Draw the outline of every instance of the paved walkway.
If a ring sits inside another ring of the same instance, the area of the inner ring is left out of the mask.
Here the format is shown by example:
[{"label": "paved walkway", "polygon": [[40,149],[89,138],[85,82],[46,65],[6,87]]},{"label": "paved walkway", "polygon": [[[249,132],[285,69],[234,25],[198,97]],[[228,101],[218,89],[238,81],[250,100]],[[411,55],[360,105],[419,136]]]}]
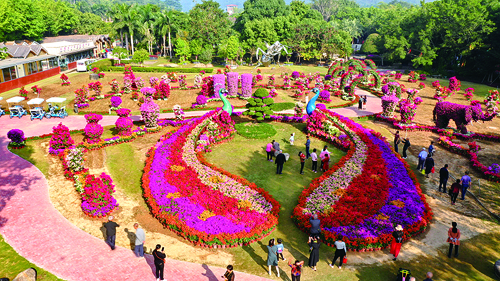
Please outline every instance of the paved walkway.
[{"label": "paved walkway", "polygon": [[[79,229],[68,221],[55,209],[50,201],[47,182],[44,176],[35,166],[14,154],[10,153],[7,148],[8,140],[6,134],[12,128],[22,128],[27,137],[51,133],[52,127],[62,122],[71,129],[82,129],[86,123],[83,116],[70,116],[64,119],[55,118],[31,121],[25,116],[21,119],[2,116],[0,120],[0,232],[4,238],[19,254],[38,266],[65,280],[97,280],[101,281],[114,280],[154,280],[152,257],[147,254],[145,259],[135,257],[131,250],[119,247],[115,251],[111,251],[105,242]],[[225,269],[216,267],[167,259],[165,270],[165,275],[168,280],[219,280]],[[375,97],[368,93],[368,110],[361,112],[355,107],[332,110],[349,117],[372,114],[381,111],[376,106]],[[237,272],[237,279],[245,281],[270,280],[248,274]],[[104,126],[115,124],[117,116],[103,116],[103,120],[98,123]],[[187,116],[203,115],[206,111],[186,112]],[[161,114],[160,118],[173,118],[173,113]],[[139,120],[140,116],[133,116],[133,120]]]}]

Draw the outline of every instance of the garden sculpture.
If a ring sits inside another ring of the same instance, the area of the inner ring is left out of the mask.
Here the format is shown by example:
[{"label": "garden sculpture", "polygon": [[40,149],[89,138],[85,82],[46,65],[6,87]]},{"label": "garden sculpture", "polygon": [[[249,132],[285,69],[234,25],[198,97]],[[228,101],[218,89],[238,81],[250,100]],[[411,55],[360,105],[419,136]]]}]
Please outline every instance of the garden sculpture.
[{"label": "garden sculpture", "polygon": [[230,103],[226,97],[225,97],[224,93],[227,94],[228,92],[229,91],[224,88],[221,88],[219,91],[219,96],[221,99],[223,103],[223,105],[222,109],[228,113],[230,116],[232,113],[232,107]]},{"label": "garden sculpture", "polygon": [[306,109],[308,115],[312,115],[313,112],[316,108],[315,102],[319,96],[320,92],[318,88],[311,89],[315,94],[307,104]]},{"label": "garden sculpture", "polygon": [[[289,54],[287,50],[285,45],[281,44],[278,40],[274,44],[270,45],[266,42],[265,43],[267,48],[267,52],[264,52],[261,48],[257,48],[256,57],[258,61],[256,68],[262,65],[266,66],[266,67],[270,65],[276,55],[278,56],[278,60],[274,62],[279,65],[280,55],[281,57],[281,52],[284,50],[287,55]],[[259,56],[259,51],[261,54],[260,58]]]},{"label": "garden sculpture", "polygon": [[435,107],[433,111],[433,120],[435,120],[437,127],[441,128],[445,128],[448,126],[450,119],[454,120],[458,130],[463,134],[467,134],[467,130],[466,125],[470,124],[471,121],[490,121],[498,114],[496,113],[485,115],[482,110],[480,104],[470,105],[462,105],[449,102],[438,102]]}]

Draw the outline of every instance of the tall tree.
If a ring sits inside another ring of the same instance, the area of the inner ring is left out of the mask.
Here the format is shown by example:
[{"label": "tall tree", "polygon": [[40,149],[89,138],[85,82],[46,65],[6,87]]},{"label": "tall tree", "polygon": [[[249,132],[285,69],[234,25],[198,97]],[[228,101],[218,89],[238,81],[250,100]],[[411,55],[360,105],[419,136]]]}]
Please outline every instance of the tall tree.
[{"label": "tall tree", "polygon": [[158,27],[160,31],[160,33],[163,39],[163,55],[166,56],[166,36],[168,33],[168,45],[169,55],[171,59],[172,57],[172,53],[171,34],[174,24],[173,17],[174,19],[174,11],[170,10],[168,11],[164,11],[159,13],[156,18],[156,24]]},{"label": "tall tree", "polygon": [[218,45],[225,39],[229,37],[232,31],[231,28],[231,24],[226,13],[222,10],[217,2],[210,0],[202,0],[202,4],[197,4],[194,8],[189,11],[189,18],[190,30],[189,34],[192,39],[201,39],[206,44],[211,44]]},{"label": "tall tree", "polygon": [[266,18],[271,19],[281,16],[288,16],[290,13],[290,7],[286,4],[284,0],[248,0],[244,2],[244,10],[238,18],[235,25],[236,30],[240,31],[244,28],[245,24],[253,20],[258,20]]}]

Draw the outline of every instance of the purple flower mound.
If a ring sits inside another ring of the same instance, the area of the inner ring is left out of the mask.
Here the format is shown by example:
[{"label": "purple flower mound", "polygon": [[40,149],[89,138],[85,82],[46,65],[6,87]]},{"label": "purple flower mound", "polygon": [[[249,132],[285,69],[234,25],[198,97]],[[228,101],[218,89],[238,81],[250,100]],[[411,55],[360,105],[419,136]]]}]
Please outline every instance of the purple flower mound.
[{"label": "purple flower mound", "polygon": [[325,76],[325,81],[328,81],[332,79],[332,76],[328,74],[326,75]]},{"label": "purple flower mound", "polygon": [[489,171],[495,174],[500,174],[500,165],[496,163],[493,163],[492,165],[488,167],[488,171]]},{"label": "purple flower mound", "polygon": [[382,89],[382,93],[385,95],[388,95],[389,93],[389,85],[385,84],[387,85],[382,86],[381,91]]},{"label": "purple flower mound", "polygon": [[330,96],[330,92],[328,90],[324,90],[322,91],[321,91],[319,96],[320,100],[321,100],[325,102],[329,102],[331,101]]},{"label": "purple flower mound", "polygon": [[18,129],[12,129],[7,133],[7,137],[14,143],[23,143],[25,140],[24,133],[22,130]]},{"label": "purple flower mound", "polygon": [[120,135],[124,136],[128,136],[132,134],[133,121],[132,120],[128,115],[129,115],[131,111],[130,109],[122,108],[123,109],[118,109],[116,112],[118,116],[120,116],[115,123],[116,129],[118,130],[119,134]]},{"label": "purple flower mound", "polygon": [[293,71],[291,76],[293,77],[291,78],[297,79],[301,76],[300,75],[298,71]]},{"label": "purple flower mound", "polygon": [[226,76],[223,74],[217,74],[213,75],[213,81],[214,93],[214,97],[219,97],[219,91],[221,88],[225,88],[225,80]]},{"label": "purple flower mound", "polygon": [[326,110],[326,106],[324,104],[318,103],[320,104],[316,104],[316,107],[317,109]]},{"label": "purple flower mound", "polygon": [[199,105],[205,105],[207,102],[207,97],[203,95],[198,95],[196,99],[196,103]]},{"label": "purple flower mound", "polygon": [[121,98],[117,96],[113,96],[113,98],[112,96],[110,100],[111,102],[111,106],[115,108],[120,106],[122,102],[122,99]]},{"label": "purple flower mound", "polygon": [[252,83],[253,75],[248,73],[245,73],[241,75],[241,85],[242,91],[241,96],[244,98],[250,98],[252,95]]}]

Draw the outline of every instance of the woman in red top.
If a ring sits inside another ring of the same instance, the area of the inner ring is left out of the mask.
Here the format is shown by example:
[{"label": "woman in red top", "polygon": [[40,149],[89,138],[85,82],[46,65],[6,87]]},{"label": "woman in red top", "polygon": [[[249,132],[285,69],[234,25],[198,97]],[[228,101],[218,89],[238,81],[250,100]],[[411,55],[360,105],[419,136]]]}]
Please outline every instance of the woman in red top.
[{"label": "woman in red top", "polygon": [[326,172],[329,168],[329,160],[330,158],[329,153],[325,153],[324,156],[324,158],[322,160],[322,165],[323,171],[325,171]]},{"label": "woman in red top", "polygon": [[451,200],[451,204],[454,205],[455,205],[456,200],[458,196],[459,192],[461,188],[460,179],[457,179],[455,183],[453,183],[449,190],[450,192]]},{"label": "woman in red top", "polygon": [[301,269],[304,263],[304,261],[302,261],[296,260],[294,264],[291,264],[289,260],[288,264],[291,268],[291,271],[292,281],[300,281],[301,271]]},{"label": "woman in red top", "polygon": [[300,152],[299,152],[298,156],[300,157],[301,166],[300,170],[300,174],[305,174],[303,173],[304,165],[305,165],[306,155],[304,153]]},{"label": "woman in red top", "polygon": [[452,228],[449,229],[448,233],[448,237],[447,241],[449,244],[449,252],[448,257],[451,258],[453,247],[455,244],[455,253],[454,257],[458,257],[458,253],[460,242],[460,231],[457,227],[457,223],[456,222],[452,222]]}]

